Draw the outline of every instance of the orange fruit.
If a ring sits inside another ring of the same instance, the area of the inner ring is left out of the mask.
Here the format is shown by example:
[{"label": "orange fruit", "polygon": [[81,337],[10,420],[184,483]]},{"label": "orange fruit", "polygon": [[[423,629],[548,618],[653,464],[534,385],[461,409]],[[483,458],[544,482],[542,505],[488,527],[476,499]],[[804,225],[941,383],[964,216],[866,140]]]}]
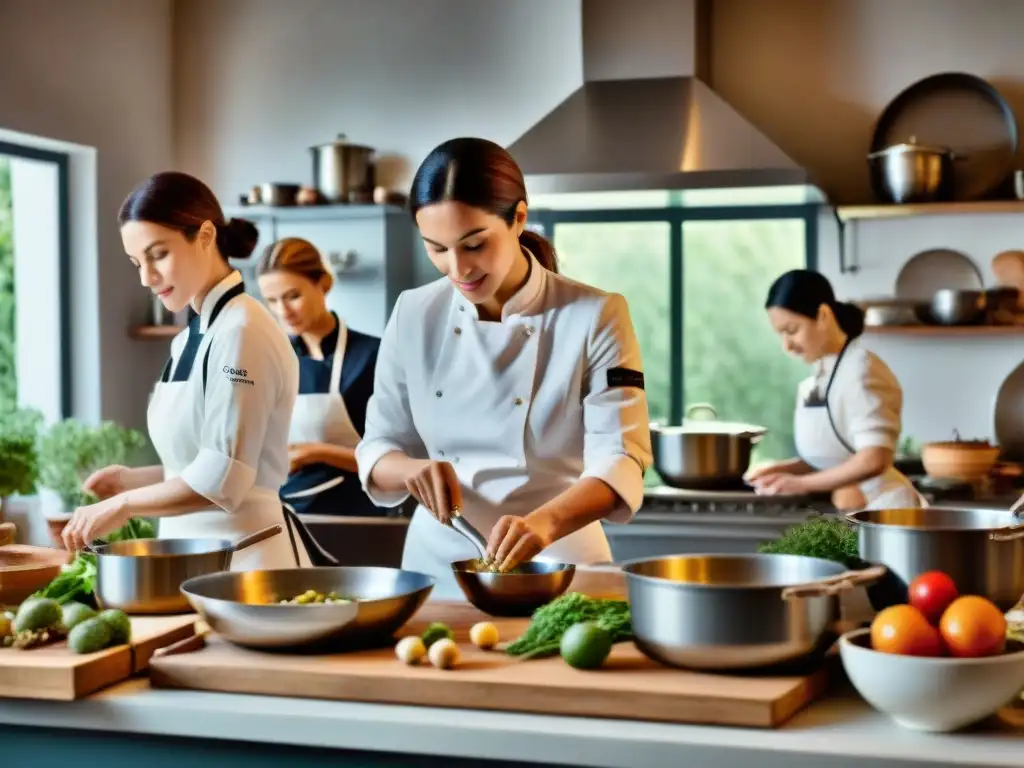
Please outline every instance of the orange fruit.
[{"label": "orange fruit", "polygon": [[919,656],[943,656],[943,644],[938,630],[930,624],[928,620],[920,610],[910,605],[901,604],[886,608],[877,614],[870,628],[872,648],[880,652],[893,654]]},{"label": "orange fruit", "polygon": [[959,598],[951,603],[941,617],[939,628],[942,638],[952,655],[959,657],[981,657],[1002,653],[1005,648],[1007,625],[1005,617],[1001,610],[990,601],[980,596],[969,595]]}]

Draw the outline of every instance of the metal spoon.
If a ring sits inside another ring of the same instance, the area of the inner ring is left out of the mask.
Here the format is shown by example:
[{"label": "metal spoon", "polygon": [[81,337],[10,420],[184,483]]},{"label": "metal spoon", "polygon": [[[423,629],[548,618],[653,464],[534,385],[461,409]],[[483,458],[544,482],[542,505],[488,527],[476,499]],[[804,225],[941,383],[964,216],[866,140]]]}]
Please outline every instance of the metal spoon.
[{"label": "metal spoon", "polygon": [[461,514],[458,507],[452,509],[450,520],[452,527],[460,533],[472,543],[480,553],[480,558],[485,562],[490,562],[487,552],[487,541],[479,531],[468,521]]}]

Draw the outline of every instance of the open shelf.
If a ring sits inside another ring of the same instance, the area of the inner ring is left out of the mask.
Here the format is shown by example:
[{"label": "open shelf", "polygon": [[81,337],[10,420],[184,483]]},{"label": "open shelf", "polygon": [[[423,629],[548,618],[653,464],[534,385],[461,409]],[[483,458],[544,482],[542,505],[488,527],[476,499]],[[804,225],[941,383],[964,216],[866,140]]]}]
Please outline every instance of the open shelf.
[{"label": "open shelf", "polygon": [[1024,214],[1024,201],[1012,200],[992,201],[908,204],[899,205],[893,204],[858,205],[840,206],[836,209],[838,217],[843,221],[877,219],[888,219],[935,215]]},{"label": "open shelf", "polygon": [[171,339],[183,330],[185,326],[171,325],[164,325],[160,326],[140,326],[130,329],[129,334],[131,338],[138,340]]},{"label": "open shelf", "polygon": [[933,337],[952,336],[1024,336],[1024,326],[1012,325],[943,326],[925,325],[910,325],[908,326],[867,326],[864,330],[864,334],[878,335],[929,336]]}]

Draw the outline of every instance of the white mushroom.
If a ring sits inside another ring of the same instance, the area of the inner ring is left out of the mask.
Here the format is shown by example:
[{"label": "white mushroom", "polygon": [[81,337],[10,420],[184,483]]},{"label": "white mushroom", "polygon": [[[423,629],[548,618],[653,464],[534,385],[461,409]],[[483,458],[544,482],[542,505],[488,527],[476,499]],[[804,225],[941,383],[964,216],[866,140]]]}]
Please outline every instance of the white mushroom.
[{"label": "white mushroom", "polygon": [[421,638],[417,636],[409,636],[401,639],[396,645],[395,649],[397,657],[403,662],[410,665],[416,665],[427,653],[426,648]]},{"label": "white mushroom", "polygon": [[451,640],[446,638],[437,641],[430,646],[429,653],[429,660],[436,667],[440,669],[450,669],[458,664],[460,656],[460,652],[458,646]]}]

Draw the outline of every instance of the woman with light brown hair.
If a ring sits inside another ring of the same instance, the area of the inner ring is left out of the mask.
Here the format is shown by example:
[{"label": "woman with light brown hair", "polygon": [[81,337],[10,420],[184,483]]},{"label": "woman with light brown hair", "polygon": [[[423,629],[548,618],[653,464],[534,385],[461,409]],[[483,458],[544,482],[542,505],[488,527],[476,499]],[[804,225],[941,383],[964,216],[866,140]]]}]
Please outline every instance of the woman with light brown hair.
[{"label": "woman with light brown hair", "polygon": [[334,281],[315,245],[301,238],[284,238],[265,249],[258,267],[259,288],[268,306],[287,331],[299,360],[299,390],[292,416],[289,438],[289,476],[281,491],[281,499],[299,514],[380,516],[383,512],[370,501],[360,486],[354,452],[364,428],[367,405],[373,390],[379,339],[350,329],[326,303]]}]

